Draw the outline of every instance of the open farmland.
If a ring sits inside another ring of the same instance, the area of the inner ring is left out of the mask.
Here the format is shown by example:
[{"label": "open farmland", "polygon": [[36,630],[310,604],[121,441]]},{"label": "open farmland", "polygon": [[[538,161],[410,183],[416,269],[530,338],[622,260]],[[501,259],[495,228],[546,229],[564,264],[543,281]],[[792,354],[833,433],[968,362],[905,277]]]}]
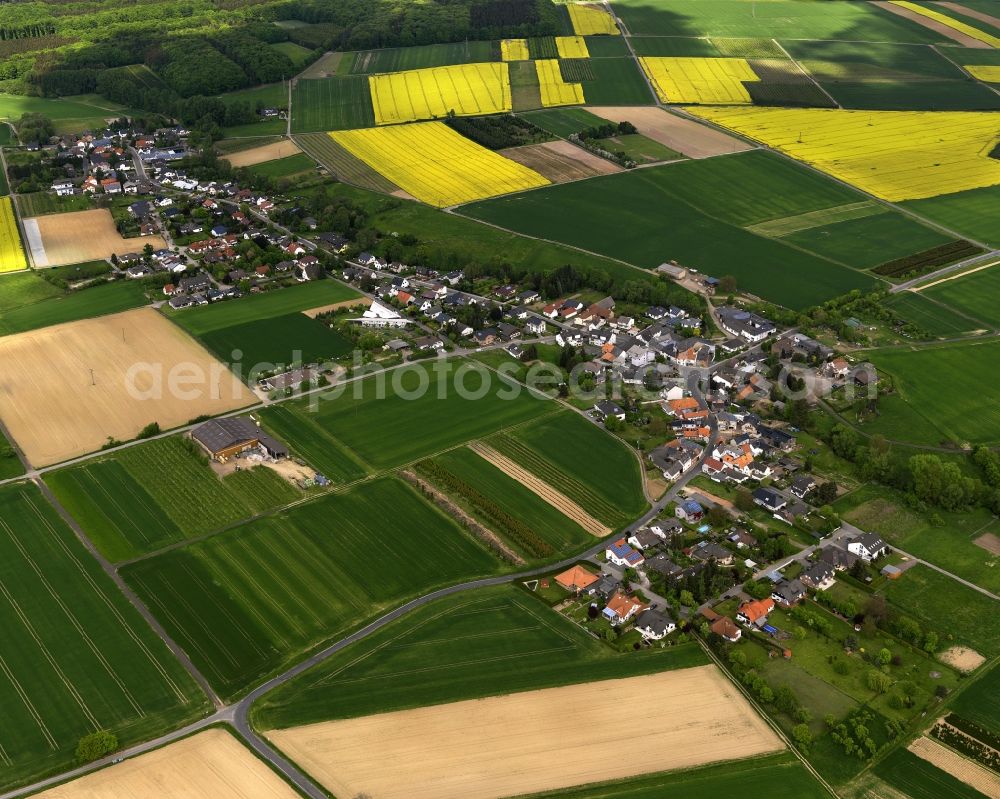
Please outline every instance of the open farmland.
[{"label": "open farmland", "polygon": [[519,428],[487,439],[487,444],[577,503],[586,511],[612,528],[616,528],[640,514],[648,505],[642,489],[639,463],[631,450],[614,437],[601,431],[575,413],[563,412],[556,415],[543,418]]},{"label": "open farmland", "polygon": [[886,301],[886,305],[900,314],[904,319],[915,324],[932,337],[954,337],[986,329],[986,323],[979,319],[956,311],[954,306],[941,304],[922,292],[918,294],[910,291],[898,293]]},{"label": "open farmland", "polygon": [[954,193],[906,203],[905,206],[931,220],[995,247],[1000,247],[1000,231],[995,223],[1000,213],[1000,185]]},{"label": "open farmland", "polygon": [[132,799],[139,796],[162,796],[165,789],[172,795],[187,799],[245,799],[251,796],[255,799],[297,799],[298,793],[244,746],[234,735],[223,729],[209,729],[189,737],[39,794],[37,799]]},{"label": "open farmland", "polygon": [[907,0],[888,0],[889,4],[908,11],[921,17],[925,17],[932,22],[953,30],[965,37],[972,39],[974,43],[981,43],[992,48],[1000,48],[1000,37],[986,31],[980,27],[976,27],[935,9]]},{"label": "open farmland", "polygon": [[911,799],[985,799],[984,795],[932,764],[906,749],[899,748],[875,766],[875,774],[897,790],[902,791]]},{"label": "open farmland", "polygon": [[717,155],[746,151],[752,148],[748,143],[710,127],[668,112],[658,107],[624,107],[590,106],[588,111],[601,118],[617,123],[624,121],[632,122],[643,135],[673,150],[691,158],[704,158]]},{"label": "open farmland", "polygon": [[921,289],[920,294],[979,320],[994,328],[1000,327],[1000,307],[997,302],[1000,297],[1000,265],[994,265],[984,269],[971,272]]},{"label": "open farmland", "polygon": [[611,15],[601,6],[570,3],[567,8],[574,33],[580,36],[605,35],[616,35],[620,33]]},{"label": "open farmland", "polygon": [[[631,776],[638,772],[654,772],[758,755],[783,749],[784,745],[735,688],[713,665],[656,674],[520,693],[270,732],[269,738],[337,795],[352,796],[365,792],[384,797],[433,797],[437,799],[490,799]],[[602,757],[608,739],[593,732],[624,705],[632,707],[629,724],[640,725],[648,746],[641,760]],[[372,760],[368,741],[378,740],[382,758]],[[482,752],[503,752],[503,757],[483,760]],[[670,702],[671,713],[660,712],[662,702]]]},{"label": "open farmland", "polygon": [[[904,440],[994,443],[1000,441],[1000,409],[979,403],[981,374],[1000,367],[1000,344],[994,340],[908,349],[887,349],[870,352],[868,357],[876,367],[892,375],[899,402],[904,402],[907,410],[907,425],[899,427],[892,437]],[[879,432],[882,425],[891,424],[897,408],[883,406],[881,417],[865,426],[872,432]]]},{"label": "open farmland", "polygon": [[983,674],[971,685],[966,687],[952,703],[951,708],[954,712],[967,719],[1000,733],[1000,665],[993,665],[987,673]]},{"label": "open farmland", "polygon": [[878,197],[891,201],[910,200],[1000,184],[1000,160],[989,158],[989,152],[1000,139],[995,114],[971,112],[913,112],[806,109],[691,107],[690,112],[782,151]]},{"label": "open farmland", "polygon": [[223,157],[227,161],[234,167],[246,167],[282,158],[296,154],[300,151],[294,141],[287,139],[282,139],[278,141],[248,149],[244,149]]},{"label": "open farmland", "polygon": [[295,179],[305,179],[310,173],[314,173],[316,166],[314,160],[304,153],[296,152],[295,154],[274,160],[263,162],[248,168],[253,175],[276,179],[285,179],[291,181]]},{"label": "open farmland", "polygon": [[556,50],[559,59],[587,59],[590,55],[586,41],[582,36],[556,36],[555,41]]},{"label": "open farmland", "polygon": [[158,249],[166,247],[166,243],[160,235],[129,239],[123,238],[116,229],[113,217],[107,209],[94,210],[48,215],[24,220],[25,235],[34,267],[58,266],[92,260],[107,259],[114,255],[141,251],[146,244]]},{"label": "open farmland", "polygon": [[368,190],[390,194],[401,191],[398,187],[367,164],[353,155],[325,133],[299,134],[295,139],[300,148],[327,169],[329,173],[340,181]]},{"label": "open farmland", "polygon": [[548,181],[537,173],[465,138],[440,121],[364,130],[334,132],[330,134],[336,142],[419,200],[438,207],[445,207],[474,200],[546,185]]},{"label": "open farmland", "polygon": [[[808,174],[792,175],[764,154],[749,154],[732,158],[690,161],[556,186],[464,207],[461,213],[524,234],[550,238],[650,269],[671,259],[713,275],[735,275],[742,289],[797,309],[849,291],[873,285],[873,280],[837,263],[745,231],[742,226],[763,221],[770,212],[773,218],[802,210],[801,198],[823,207],[831,196],[857,201],[860,196],[829,181],[818,183]],[[767,183],[790,184],[796,193],[760,190]],[[759,183],[743,183],[737,175],[755,174]],[[649,208],[656,208],[661,212],[651,216]]]},{"label": "open farmland", "polygon": [[0,273],[21,270],[26,268],[27,264],[14,211],[13,203],[10,197],[2,196],[0,200]]},{"label": "open farmland", "polygon": [[515,38],[511,39],[504,39],[500,41],[501,56],[501,60],[505,62],[520,61],[525,61],[530,60],[529,50],[527,40],[522,38]]},{"label": "open farmland", "polygon": [[[226,363],[241,362],[245,376],[269,370],[282,365],[320,363],[339,358],[352,352],[352,342],[343,335],[331,329],[327,323],[300,313],[291,313],[280,316],[252,321],[201,334],[199,338],[209,350]],[[239,353],[241,358],[234,358]]]},{"label": "open farmland", "polygon": [[266,467],[244,469],[221,478],[209,466],[206,456],[194,441],[176,436],[145,443],[116,453],[48,474],[46,480],[60,501],[80,523],[91,539],[110,561],[121,561],[139,556],[186,538],[204,534],[302,497],[301,492],[284,478]]},{"label": "open farmland", "polygon": [[[460,42],[443,43],[406,47],[399,47],[360,51],[352,54],[345,54],[343,59],[348,60],[346,70],[352,74],[364,74],[387,73],[409,70],[469,63],[496,61],[494,43],[489,41],[467,40]],[[345,73],[345,68],[342,64],[340,72]]]},{"label": "open farmland", "polygon": [[369,80],[376,125],[384,125],[443,117],[452,112],[458,115],[480,115],[511,111],[511,90],[508,67],[505,63],[491,62],[429,68],[371,76]]},{"label": "open farmland", "polygon": [[115,732],[123,744],[135,743],[198,715],[207,708],[207,701],[160,640],[134,610],[34,486],[21,484],[0,488],[0,593],[4,600],[0,610],[0,669],[5,675],[0,684],[0,700],[5,720],[0,731],[0,784],[4,787],[71,765],[78,738],[101,728]]},{"label": "open farmland", "polygon": [[319,132],[373,126],[375,119],[368,77],[363,75],[349,75],[324,78],[295,80],[293,88],[292,129],[293,133]]},{"label": "open farmland", "polygon": [[653,103],[653,97],[640,69],[633,58],[609,57],[608,58],[572,59],[563,59],[559,63],[564,80],[581,82],[586,103],[594,105],[610,105],[631,106]]},{"label": "open farmland", "polygon": [[922,735],[908,746],[909,751],[970,787],[993,799],[1000,799],[1000,775],[958,753],[934,739]]},{"label": "open farmland", "polygon": [[517,162],[537,172],[553,183],[561,183],[604,174],[612,174],[622,171],[622,167],[567,141],[554,141],[503,150],[504,157]]},{"label": "open farmland", "polygon": [[744,58],[688,58],[640,57],[640,63],[654,86],[661,101],[665,103],[681,103],[730,104],[751,103],[751,97],[744,83],[758,81],[758,77]]},{"label": "open farmland", "polygon": [[121,572],[223,695],[231,697],[269,673],[300,659],[303,654],[385,609],[431,588],[497,572],[500,563],[447,517],[399,480],[384,478],[359,485],[342,494],[330,494],[278,514],[258,519],[231,530],[127,566]]},{"label": "open farmland", "polygon": [[534,62],[537,71],[542,105],[545,107],[582,104],[584,100],[583,90],[580,83],[564,81],[560,69],[560,62],[556,59],[542,59]]},{"label": "open farmland", "polygon": [[[24,332],[50,326],[133,309],[148,303],[146,288],[140,281],[120,280],[111,283],[94,285],[82,290],[63,292],[53,286],[35,273],[23,273],[5,276],[0,286],[0,335]],[[39,288],[37,296],[21,295],[20,288],[33,284]],[[4,300],[8,290],[14,287],[16,280],[21,286],[14,292],[14,301],[7,305]]]},{"label": "open farmland", "polygon": [[101,129],[108,120],[118,117],[123,109],[119,106],[96,95],[85,95],[57,98],[48,98],[0,93],[0,120],[17,120],[25,113],[41,113],[53,121],[57,133],[70,133],[92,128]]},{"label": "open farmland", "polygon": [[[395,468],[472,440],[556,411],[556,404],[512,387],[504,379],[480,366],[469,363],[458,365],[449,361],[433,367],[414,365],[371,376],[318,394],[314,410],[309,398],[283,404],[281,414],[287,409],[297,418],[299,436],[289,435],[285,442],[294,449],[309,445],[309,438],[318,430],[333,437],[377,470]],[[460,395],[455,389],[456,382],[463,382],[468,393],[481,392],[479,399]],[[261,416],[266,424],[274,409],[269,407]],[[401,435],[400,422],[405,422],[406,434]],[[516,391],[514,399],[505,396]]]},{"label": "open farmland", "polygon": [[[146,425],[155,421],[165,430],[204,414],[216,414],[251,404],[252,395],[198,344],[152,309],[137,310],[66,324],[0,338],[0,355],[5,365],[5,384],[0,396],[0,417],[33,465],[48,465],[99,449],[109,437],[121,440],[131,439]],[[170,373],[175,367],[184,369],[183,391],[171,390]]]}]

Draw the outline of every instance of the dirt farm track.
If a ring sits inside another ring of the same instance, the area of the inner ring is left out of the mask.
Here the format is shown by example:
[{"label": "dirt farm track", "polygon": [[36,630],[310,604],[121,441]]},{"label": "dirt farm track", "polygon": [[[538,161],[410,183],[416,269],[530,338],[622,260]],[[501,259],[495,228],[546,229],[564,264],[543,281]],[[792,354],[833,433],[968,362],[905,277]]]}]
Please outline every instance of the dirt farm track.
[{"label": "dirt farm track", "polygon": [[[783,743],[716,668],[710,665],[645,676],[574,685],[272,731],[267,736],[335,796],[348,798],[364,794],[381,799],[495,799],[757,755],[783,749]],[[608,756],[608,746],[619,733],[632,755]]]},{"label": "dirt farm track", "polygon": [[145,245],[149,244],[156,249],[166,248],[166,241],[159,235],[125,239],[119,234],[110,211],[104,209],[54,214],[24,219],[27,249],[36,268],[60,266],[108,258],[130,252],[141,252]]},{"label": "dirt farm track", "polygon": [[231,735],[221,729],[211,729],[39,794],[36,799],[191,799],[294,799],[299,795],[267,766],[246,749]]},{"label": "dirt farm track", "polygon": [[[164,431],[204,414],[214,415],[248,405],[256,400],[250,391],[194,340],[153,309],[144,308],[0,338],[0,417],[33,466],[45,466],[100,449],[109,436],[123,441],[134,438],[144,426],[156,420]],[[169,390],[171,369],[180,378],[174,391]],[[162,374],[162,391],[156,389],[156,374]],[[129,383],[139,391],[130,393]]]}]

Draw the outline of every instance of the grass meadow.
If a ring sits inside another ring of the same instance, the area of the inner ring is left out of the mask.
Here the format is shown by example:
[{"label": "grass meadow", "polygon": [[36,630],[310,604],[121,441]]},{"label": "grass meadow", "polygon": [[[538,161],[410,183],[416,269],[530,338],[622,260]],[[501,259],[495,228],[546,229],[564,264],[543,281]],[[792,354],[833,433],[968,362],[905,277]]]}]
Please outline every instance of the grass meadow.
[{"label": "grass meadow", "polygon": [[245,364],[271,364],[316,363],[345,356],[353,350],[353,341],[333,330],[324,321],[295,312],[247,322],[200,334],[200,341],[225,363],[234,361],[234,353],[239,352]]},{"label": "grass meadow", "polygon": [[984,799],[983,794],[925,760],[903,748],[899,748],[876,765],[873,770],[876,775],[911,799]]},{"label": "grass meadow", "polygon": [[142,306],[148,302],[143,285],[138,281],[121,281],[93,286],[82,290],[63,292],[32,273],[20,273],[4,277],[0,282],[0,335],[9,335],[49,326],[123,311]]},{"label": "grass meadow", "polygon": [[21,462],[8,439],[0,431],[0,480],[16,477],[24,473],[24,469]]},{"label": "grass meadow", "polygon": [[972,317],[991,327],[1000,327],[1000,266],[993,266],[930,287],[921,291],[921,295],[944,304]]},{"label": "grass meadow", "polygon": [[543,418],[512,431],[489,438],[487,443],[539,477],[580,505],[586,511],[615,529],[638,515],[648,506],[643,494],[640,467],[632,451],[614,437],[607,434],[575,413],[563,412]]},{"label": "grass meadow", "polygon": [[307,155],[302,152],[297,154],[254,165],[248,168],[253,174],[274,179],[285,178],[312,172],[315,168],[315,162]]},{"label": "grass meadow", "polygon": [[[537,535],[550,544],[557,553],[564,556],[595,543],[594,537],[547,502],[474,452],[466,448],[457,448],[438,456],[434,461],[493,501],[506,512],[528,524]],[[489,520],[484,520],[485,526],[490,527]],[[516,542],[507,542],[517,549]],[[474,507],[471,514],[476,515]]]},{"label": "grass meadow", "polygon": [[775,786],[779,786],[782,795],[799,799],[824,799],[829,795],[790,752],[738,761],[729,761],[723,766],[713,765],[662,774],[646,775],[628,780],[574,788],[534,795],[525,799],[659,799],[668,796],[672,799],[714,799],[727,796],[738,796],[742,799],[769,799],[775,795]]},{"label": "grass meadow", "polygon": [[879,350],[867,353],[874,366],[892,375],[898,396],[886,398],[895,402],[880,402],[880,417],[864,426],[866,432],[883,432],[890,438],[917,443],[948,441],[986,444],[1000,442],[1000,409],[983,402],[983,375],[993,374],[1000,365],[1000,342],[985,341],[921,347],[913,349],[899,348]]},{"label": "grass meadow", "polygon": [[955,303],[942,304],[933,292],[901,292],[889,298],[885,304],[898,313],[906,320],[918,326],[930,336],[944,338],[961,336],[976,330],[986,329],[988,325],[985,321],[977,317],[973,318],[969,311],[959,312],[958,307]]},{"label": "grass meadow", "polygon": [[255,725],[264,728],[277,728],[571,684],[639,675],[706,664],[706,657],[696,643],[622,654],[601,642],[515,585],[507,585],[465,593],[432,602],[338,653],[262,699],[253,709]]},{"label": "grass meadow", "polygon": [[[556,411],[557,406],[521,389],[512,400],[502,397],[512,389],[502,378],[478,365],[441,361],[433,367],[414,365],[378,374],[284,405],[297,420],[283,429],[280,421],[274,426],[277,433],[287,433],[287,443],[309,460],[312,436],[334,438],[374,470],[391,469]],[[469,391],[478,391],[489,381],[489,390],[483,397],[460,397],[453,386],[461,379]],[[262,414],[265,422],[271,420],[273,408]]]},{"label": "grass meadow", "polygon": [[351,75],[316,79],[304,79],[297,81],[293,90],[292,121],[292,131],[296,133],[336,130],[370,127],[376,123],[367,75]]},{"label": "grass meadow", "polygon": [[262,467],[242,471],[220,478],[213,472],[205,457],[192,441],[175,436],[144,443],[103,458],[98,458],[48,474],[45,479],[60,501],[81,525],[95,544],[110,561],[118,562],[138,557],[177,542],[222,528],[301,497],[301,492],[274,471]]},{"label": "grass meadow", "polygon": [[9,787],[73,765],[73,753],[80,737],[101,728],[114,732],[123,745],[134,743],[189,721],[209,708],[206,699],[166,648],[98,566],[34,485],[20,484],[0,488],[0,626],[0,667],[5,675],[0,684],[0,705],[3,709],[3,723],[0,727],[0,787]]},{"label": "grass meadow", "polygon": [[223,695],[232,697],[246,690],[262,678],[302,658],[306,653],[393,605],[438,586],[498,572],[500,565],[493,555],[400,480],[385,478],[362,484],[342,494],[329,494],[276,515],[252,521],[235,529],[124,567],[122,574]]},{"label": "grass meadow", "polygon": [[979,677],[972,685],[965,688],[951,704],[951,710],[963,717],[986,727],[1000,734],[1000,666],[994,664],[988,672]]}]

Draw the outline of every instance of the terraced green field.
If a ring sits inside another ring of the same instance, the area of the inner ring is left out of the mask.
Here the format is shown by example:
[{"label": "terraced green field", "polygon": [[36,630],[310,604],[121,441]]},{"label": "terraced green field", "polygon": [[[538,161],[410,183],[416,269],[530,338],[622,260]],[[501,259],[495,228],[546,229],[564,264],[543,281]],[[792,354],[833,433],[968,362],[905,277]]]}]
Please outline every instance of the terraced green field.
[{"label": "terraced green field", "polygon": [[949,306],[981,321],[985,326],[1000,327],[1000,264],[959,277],[922,290],[920,294]]},{"label": "terraced green field", "polygon": [[561,557],[595,543],[595,538],[551,505],[472,451],[466,448],[457,448],[437,457],[434,461],[490,499],[508,513],[529,525],[536,534],[551,545]]},{"label": "terraced green field", "polygon": [[[460,365],[448,360],[435,365],[434,369],[421,365],[408,366],[348,384],[315,399],[308,398],[283,405],[297,418],[297,424],[285,428],[290,447],[308,455],[313,437],[331,436],[375,469],[391,469],[555,411],[555,404],[536,397],[525,390],[513,389],[497,374],[471,364]],[[462,397],[455,388],[456,375],[464,375],[464,383],[470,392],[479,391],[484,384],[481,380],[490,380],[488,393],[480,398]],[[502,398],[510,390],[517,394],[513,399]],[[267,411],[264,415],[265,424],[271,417]],[[276,427],[281,433],[281,421]]]},{"label": "terraced green field", "polygon": [[[899,397],[889,398],[908,406],[907,425],[891,437],[922,443],[931,439],[975,443],[992,443],[1000,441],[1000,410],[981,402],[982,374],[990,374],[1000,366],[1000,342],[988,341],[925,347],[912,350],[903,348],[874,351],[868,355],[875,367],[892,374]],[[892,424],[893,410],[891,404],[883,403],[880,418],[865,425],[868,432],[880,432],[883,426]]]},{"label": "terraced green field", "polygon": [[500,564],[490,553],[404,483],[386,478],[362,484],[341,495],[330,494],[272,517],[261,518],[230,531],[125,567],[121,572],[224,696],[233,697],[265,676],[302,658],[305,653],[357,626],[380,611],[431,588],[497,572]]},{"label": "terraced green field", "polygon": [[5,673],[0,688],[3,723],[0,727],[0,787],[6,788],[72,766],[78,738],[96,729],[113,731],[126,746],[183,724],[208,710],[208,702],[169,651],[108,578],[34,486],[21,484],[0,488],[0,668]]},{"label": "terraced green field", "polygon": [[287,727],[325,720],[352,717],[482,697],[703,665],[707,656],[694,644],[619,654],[514,585],[504,585],[437,600],[372,634],[354,647],[346,649],[264,697],[254,709],[254,721],[265,728]]},{"label": "terraced green field", "polygon": [[872,287],[873,280],[834,262],[774,240],[748,233],[742,226],[863,199],[858,193],[762,152],[717,159],[689,161],[556,186],[463,206],[461,213],[524,234],[556,240],[648,268],[672,259],[714,276],[734,275],[740,288],[793,308],[802,308],[855,289]]},{"label": "terraced green field", "polygon": [[144,288],[139,281],[123,280],[65,293],[33,274],[23,273],[4,277],[0,283],[0,336],[127,310],[145,305],[148,301]]},{"label": "terraced green field", "polygon": [[292,119],[292,131],[298,133],[372,127],[375,123],[368,78],[365,74],[314,79],[302,79],[296,82],[293,92]]},{"label": "terraced green field", "polygon": [[612,436],[608,435],[575,413],[563,412],[488,439],[486,443],[512,459],[576,502],[589,513],[615,529],[638,516],[648,505],[643,494],[638,462],[632,452]]},{"label": "terraced green field", "polygon": [[253,514],[290,502],[301,496],[301,492],[273,471],[262,467],[238,472],[221,479],[210,468],[205,457],[191,441],[174,436],[145,443],[103,458],[99,458],[46,475],[46,480],[60,501],[83,527],[91,539],[109,560],[117,562],[140,556],[189,537],[200,535],[248,518]]}]

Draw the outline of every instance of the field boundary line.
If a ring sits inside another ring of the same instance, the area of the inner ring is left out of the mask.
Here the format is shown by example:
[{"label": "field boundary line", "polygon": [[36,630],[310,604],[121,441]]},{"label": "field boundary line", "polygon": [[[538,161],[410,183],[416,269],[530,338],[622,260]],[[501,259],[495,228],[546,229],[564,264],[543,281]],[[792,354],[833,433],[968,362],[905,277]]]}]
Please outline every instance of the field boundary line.
[{"label": "field boundary line", "polygon": [[[273,568],[263,561],[261,553],[252,545],[259,544],[259,540],[248,541],[246,537],[241,537],[236,540],[252,562],[266,574],[273,578],[282,586],[283,582]],[[298,592],[291,590],[287,592],[291,601],[312,618],[315,623],[322,627],[324,623]],[[276,555],[273,549],[269,547],[269,552]],[[268,541],[268,545],[272,544],[272,541]],[[300,631],[305,635],[305,630]],[[284,559],[279,560],[284,563]]]},{"label": "field boundary line", "polygon": [[16,538],[14,532],[4,520],[0,519],[0,525],[38,578],[49,594],[68,619],[74,628],[114,682],[119,686],[126,699],[140,717],[145,717],[146,713],[142,707],[138,704],[128,688],[114,670],[80,622],[66,605],[61,596],[58,595],[35,561],[23,546]]},{"label": "field boundary line", "polygon": [[2,655],[0,653],[0,668],[10,681],[15,690],[38,725],[43,735],[49,743],[50,747],[54,750],[58,748],[58,744],[45,723],[44,720],[33,704],[29,696],[20,683]]},{"label": "field boundary line", "polygon": [[955,61],[945,53],[938,49],[936,44],[929,44],[930,49],[952,64],[964,74],[968,78],[984,86],[998,95],[1000,95],[1000,89],[988,83],[977,78],[966,70],[964,66]]},{"label": "field boundary line", "polygon": [[147,657],[173,691],[180,701],[187,703],[191,700],[169,674],[164,666],[132,627],[107,595],[89,573],[80,561],[59,536],[56,531],[30,498],[25,495],[26,500],[43,523],[68,558],[72,561],[86,581],[125,630],[136,645]]},{"label": "field boundary line", "polygon": [[770,39],[776,45],[804,76],[805,76],[834,104],[835,108],[842,108],[842,105],[796,60],[776,38]]},{"label": "field boundary line", "polygon": [[481,633],[458,636],[451,638],[432,639],[416,643],[400,645],[399,649],[414,649],[425,646],[431,646],[446,643],[453,643],[461,641],[482,639],[494,637],[498,637],[509,634],[541,629],[543,625],[537,624],[535,625],[508,628]]},{"label": "field boundary line", "polygon": [[968,275],[990,268],[1000,265],[1000,261],[996,261],[964,271],[958,271],[954,274],[946,275],[931,282],[926,284],[914,286],[908,289],[915,293],[919,293],[928,288],[944,283],[959,279]]}]

